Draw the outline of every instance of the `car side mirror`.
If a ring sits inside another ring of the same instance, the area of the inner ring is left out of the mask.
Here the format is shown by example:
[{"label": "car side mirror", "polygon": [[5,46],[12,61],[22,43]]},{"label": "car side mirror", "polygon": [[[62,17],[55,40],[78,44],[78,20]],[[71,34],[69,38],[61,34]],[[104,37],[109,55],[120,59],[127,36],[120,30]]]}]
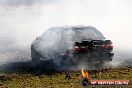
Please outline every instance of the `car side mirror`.
[{"label": "car side mirror", "polygon": [[40,38],[41,37],[36,37],[36,40],[39,40]]}]

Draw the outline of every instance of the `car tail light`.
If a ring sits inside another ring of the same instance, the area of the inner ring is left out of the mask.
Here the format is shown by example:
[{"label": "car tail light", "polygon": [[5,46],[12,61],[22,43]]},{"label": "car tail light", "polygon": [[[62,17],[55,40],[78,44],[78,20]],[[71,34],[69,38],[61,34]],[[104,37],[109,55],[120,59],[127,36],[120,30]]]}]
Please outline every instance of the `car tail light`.
[{"label": "car tail light", "polygon": [[109,44],[101,45],[101,48],[113,48],[113,44],[111,43],[107,43]]},{"label": "car tail light", "polygon": [[73,49],[73,51],[79,51],[81,49],[77,46],[76,45]]}]

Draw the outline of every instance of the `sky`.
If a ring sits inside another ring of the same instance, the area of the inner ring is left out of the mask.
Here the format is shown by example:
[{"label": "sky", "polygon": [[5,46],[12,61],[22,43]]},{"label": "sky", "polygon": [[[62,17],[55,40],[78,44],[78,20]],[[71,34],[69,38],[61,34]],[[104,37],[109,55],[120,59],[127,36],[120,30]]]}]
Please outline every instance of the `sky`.
[{"label": "sky", "polygon": [[16,46],[24,46],[29,47],[34,39],[36,38],[34,37],[40,36],[44,31],[53,26],[72,25],[90,25],[95,27],[104,34],[104,36],[108,39],[112,40],[115,48],[132,50],[132,24],[131,26],[132,20],[132,9],[131,11],[132,5],[132,1],[130,0],[0,0],[0,46],[4,47],[0,49],[1,50],[9,46],[9,47]]}]

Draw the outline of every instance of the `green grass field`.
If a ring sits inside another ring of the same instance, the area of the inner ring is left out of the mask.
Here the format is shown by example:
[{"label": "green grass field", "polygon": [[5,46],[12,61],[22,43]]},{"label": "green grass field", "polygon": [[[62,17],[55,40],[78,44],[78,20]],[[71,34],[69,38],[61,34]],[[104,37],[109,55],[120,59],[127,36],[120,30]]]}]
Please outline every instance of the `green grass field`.
[{"label": "green grass field", "polygon": [[[80,82],[80,78],[81,72],[50,72],[50,71],[45,73],[45,72],[40,74],[31,72],[20,73],[14,72],[1,72],[0,75],[0,88],[93,88],[92,86],[89,86],[91,85],[85,87],[81,86]],[[105,69],[98,71],[89,71],[90,77],[93,79],[127,79],[132,80],[132,67],[130,67],[124,66],[126,67],[114,68]],[[132,85],[122,86],[117,86],[111,85],[113,86],[95,86],[94,88],[128,88],[132,88]],[[65,79],[65,77],[66,73],[70,74],[71,78],[72,79]]]}]

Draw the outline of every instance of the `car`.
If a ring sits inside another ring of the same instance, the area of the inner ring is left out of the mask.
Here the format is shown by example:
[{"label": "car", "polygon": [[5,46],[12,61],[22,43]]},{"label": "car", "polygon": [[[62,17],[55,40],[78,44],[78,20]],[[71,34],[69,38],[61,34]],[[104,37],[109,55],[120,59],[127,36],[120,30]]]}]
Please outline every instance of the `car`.
[{"label": "car", "polygon": [[60,27],[52,27],[47,30],[39,37],[38,37],[32,42],[31,47],[31,56],[33,64],[39,64],[41,61],[42,60],[50,61],[57,66],[74,66],[78,65],[82,62],[84,62],[93,63],[96,67],[101,66],[106,62],[112,61],[114,53],[113,52],[113,46],[111,40],[107,40],[99,30],[92,26],[64,26]]}]

